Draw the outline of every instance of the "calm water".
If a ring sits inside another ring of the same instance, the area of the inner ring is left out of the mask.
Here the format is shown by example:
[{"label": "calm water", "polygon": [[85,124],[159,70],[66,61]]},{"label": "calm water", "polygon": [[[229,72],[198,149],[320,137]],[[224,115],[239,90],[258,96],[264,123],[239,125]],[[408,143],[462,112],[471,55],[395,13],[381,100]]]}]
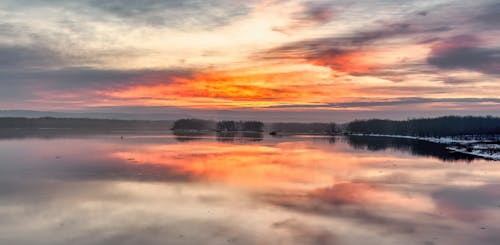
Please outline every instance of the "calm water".
[{"label": "calm water", "polygon": [[439,145],[417,141],[362,137],[289,137],[275,138],[259,135],[190,136],[144,133],[124,135],[123,139],[117,134],[87,136],[83,133],[78,135],[45,133],[0,135],[0,244],[240,244],[500,244],[500,163],[450,154]]}]

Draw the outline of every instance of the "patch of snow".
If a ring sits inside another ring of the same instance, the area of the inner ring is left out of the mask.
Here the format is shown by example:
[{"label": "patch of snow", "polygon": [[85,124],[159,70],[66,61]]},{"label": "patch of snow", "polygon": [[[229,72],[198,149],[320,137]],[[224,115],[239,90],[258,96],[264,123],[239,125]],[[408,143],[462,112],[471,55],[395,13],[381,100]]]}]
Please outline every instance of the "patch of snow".
[{"label": "patch of snow", "polygon": [[474,149],[481,150],[500,150],[500,144],[474,144],[476,145],[472,145],[473,150]]},{"label": "patch of snow", "polygon": [[459,147],[447,147],[447,149],[452,151],[470,155],[481,157],[493,160],[499,161],[500,159],[500,151],[496,151],[480,150],[476,149],[472,150],[468,150],[467,148]]},{"label": "patch of snow", "polygon": [[367,136],[386,137],[408,139],[419,140],[441,144],[450,145],[454,145],[445,148],[448,150],[465,154],[472,155],[488,159],[495,160],[500,160],[500,145],[492,142],[500,142],[500,135],[483,136],[469,135],[460,136],[452,137],[421,137],[415,136],[397,135],[375,134],[350,134],[356,136]]}]

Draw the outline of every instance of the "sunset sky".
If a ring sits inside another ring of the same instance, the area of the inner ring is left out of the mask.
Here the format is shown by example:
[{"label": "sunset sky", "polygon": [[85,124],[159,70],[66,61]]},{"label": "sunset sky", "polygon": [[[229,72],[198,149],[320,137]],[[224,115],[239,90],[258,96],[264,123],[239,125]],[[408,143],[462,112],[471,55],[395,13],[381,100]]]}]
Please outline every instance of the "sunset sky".
[{"label": "sunset sky", "polygon": [[78,0],[1,0],[0,5],[0,110],[28,110],[81,112],[172,113],[215,118],[238,117],[265,120],[302,120],[306,121],[345,120],[370,117],[397,118],[451,114],[462,115],[500,115],[500,2],[491,0],[461,1],[456,0],[378,1],[220,0]]}]

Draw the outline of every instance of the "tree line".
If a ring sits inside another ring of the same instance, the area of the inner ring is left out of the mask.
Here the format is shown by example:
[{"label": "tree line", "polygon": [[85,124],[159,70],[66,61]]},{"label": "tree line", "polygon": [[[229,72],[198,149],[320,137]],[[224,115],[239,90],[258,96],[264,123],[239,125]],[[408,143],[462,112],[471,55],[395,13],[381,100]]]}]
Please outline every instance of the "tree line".
[{"label": "tree line", "polygon": [[212,131],[214,130],[220,132],[248,131],[251,132],[264,132],[264,123],[259,121],[236,121],[226,120],[215,122],[216,121],[197,119],[180,119],[175,121],[172,130],[177,131],[189,130],[206,131]]},{"label": "tree line", "polygon": [[500,118],[491,116],[483,117],[467,116],[463,117],[457,116],[445,116],[443,117],[433,118],[411,119],[403,121],[373,119],[369,120],[358,120],[348,123],[345,127],[345,131],[349,133],[376,134],[403,135],[427,137],[440,136],[478,135],[483,135],[500,134]]},{"label": "tree line", "polygon": [[[214,130],[218,132],[234,132],[238,131],[259,132],[263,132],[265,128],[265,124],[260,121],[239,121],[229,120],[215,121],[196,119],[181,119],[176,121],[175,121],[172,130],[177,131],[188,130],[209,131]],[[283,133],[296,134],[300,133],[315,134],[331,134],[340,133],[340,126],[334,123],[273,123],[269,125],[269,131],[274,134]]]},{"label": "tree line", "polygon": [[340,133],[341,129],[337,124],[332,122],[333,123],[273,123],[270,128],[271,128],[271,133],[276,134],[282,133],[297,134],[335,134]]},{"label": "tree line", "polygon": [[[443,116],[445,117],[432,118],[410,119],[402,121],[375,119],[354,121],[340,125],[333,123],[273,123],[267,125],[267,130],[273,134],[287,133],[292,134],[327,134],[331,135],[342,133],[402,135],[430,137],[438,136],[481,135],[500,135],[500,118],[489,116],[484,117],[472,116]],[[146,129],[165,130],[169,128],[175,131],[186,131],[249,132],[263,132],[266,126],[262,121],[232,121],[228,120],[218,121],[195,119],[181,119],[174,122],[168,121],[153,121],[98,119],[74,118],[60,118],[44,117],[42,118],[0,118],[0,129],[18,128],[23,129],[59,128],[70,129],[94,129],[98,130],[117,129]]]},{"label": "tree line", "polygon": [[63,118],[44,117],[40,118],[0,118],[0,129],[94,129],[98,130],[117,129],[156,129],[161,130],[168,129],[171,124],[171,121],[151,121],[129,120],[96,119],[78,118]]},{"label": "tree line", "polygon": [[216,131],[224,132],[239,131],[261,132],[265,131],[264,130],[264,123],[259,121],[218,121],[216,125]]},{"label": "tree line", "polygon": [[192,119],[180,119],[175,121],[173,126],[171,129],[175,131],[189,130],[206,131],[213,130],[215,125],[215,122],[210,120],[206,120],[198,119],[190,118]]}]

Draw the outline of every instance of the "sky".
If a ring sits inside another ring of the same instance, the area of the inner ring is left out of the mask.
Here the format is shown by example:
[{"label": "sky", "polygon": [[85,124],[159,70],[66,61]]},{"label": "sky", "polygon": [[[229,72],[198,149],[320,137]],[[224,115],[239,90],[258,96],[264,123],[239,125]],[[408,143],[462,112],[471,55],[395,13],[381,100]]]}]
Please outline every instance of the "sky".
[{"label": "sky", "polygon": [[363,1],[239,0],[78,0],[1,0],[0,5],[0,110],[21,110],[122,113],[171,113],[214,118],[252,118],[262,120],[323,121],[348,120],[371,117],[400,119],[411,117],[446,115],[500,115],[500,2],[489,0],[465,1],[451,0]]}]

